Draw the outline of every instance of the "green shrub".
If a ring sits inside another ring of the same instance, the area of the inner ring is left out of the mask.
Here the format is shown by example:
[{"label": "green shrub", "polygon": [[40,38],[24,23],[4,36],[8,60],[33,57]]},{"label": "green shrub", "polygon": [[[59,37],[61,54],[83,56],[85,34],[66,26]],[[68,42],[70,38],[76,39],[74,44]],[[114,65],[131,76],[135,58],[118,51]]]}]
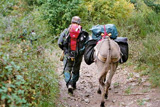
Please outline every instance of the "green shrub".
[{"label": "green shrub", "polygon": [[80,2],[79,0],[62,0],[57,2],[57,0],[49,0],[45,2],[42,6],[43,16],[45,20],[47,20],[50,25],[52,25],[52,31],[51,29],[53,35],[59,34],[64,28],[68,27],[71,22],[71,18],[79,13],[78,9]]},{"label": "green shrub", "polygon": [[[41,56],[37,56],[37,48],[31,47],[24,41],[23,41],[19,44],[12,44],[4,42],[4,44],[1,44],[0,51],[1,49],[0,58],[0,96],[2,104],[6,105],[15,106],[33,106],[42,105],[47,102],[49,106],[50,105],[54,105],[54,101],[57,96],[58,90],[57,78],[55,75],[55,66],[53,66],[53,62],[50,60],[50,56],[43,56],[45,53]],[[49,55],[48,52],[46,53]]]},{"label": "green shrub", "polygon": [[[58,85],[57,76],[55,72],[56,67],[53,60],[50,59],[51,47],[51,42],[55,39],[50,32],[50,24],[49,26],[46,20],[42,20],[41,14],[42,14],[38,7],[34,5],[28,6],[26,2],[22,0],[18,0],[15,4],[11,6],[12,10],[5,15],[0,15],[0,100],[1,100],[0,104],[7,106],[44,106],[42,105],[49,106],[56,106],[55,103],[58,93]],[[32,30],[34,30],[37,36],[37,41],[33,42],[32,46],[30,42],[29,36]],[[42,47],[45,49],[41,51],[44,52],[42,55],[37,55],[40,47]],[[21,40],[19,37],[24,34],[25,36],[24,40]],[[8,4],[5,0],[6,4],[1,8],[5,9]],[[14,0],[10,0],[9,2],[14,2]],[[47,48],[47,53],[46,51]]]},{"label": "green shrub", "polygon": [[140,50],[140,54],[138,58],[138,61],[143,64],[143,63],[147,65],[148,67],[147,66],[149,73],[151,82],[153,83],[153,86],[160,86],[160,68],[159,70],[160,64],[160,57],[159,59],[160,53],[160,41],[159,43],[160,39],[160,34],[157,32],[158,33],[148,34],[145,40],[143,40],[143,45],[144,47]]},{"label": "green shrub", "polygon": [[1,15],[6,16],[10,14],[11,12],[12,10],[13,12],[13,6],[17,4],[17,1],[13,0],[3,0],[1,1],[0,2],[0,11]]},{"label": "green shrub", "polygon": [[159,4],[158,0],[153,0],[155,1],[151,0],[144,0],[144,3],[148,6],[152,8],[156,13],[159,13],[160,11],[160,2]]},{"label": "green shrub", "polygon": [[88,14],[91,19],[92,23],[97,24],[104,24],[109,23],[113,20],[124,19],[129,18],[134,8],[133,4],[130,3],[125,0],[117,0],[119,1],[115,0],[111,1],[101,0],[84,0],[83,5],[86,6],[87,10],[89,14]]}]

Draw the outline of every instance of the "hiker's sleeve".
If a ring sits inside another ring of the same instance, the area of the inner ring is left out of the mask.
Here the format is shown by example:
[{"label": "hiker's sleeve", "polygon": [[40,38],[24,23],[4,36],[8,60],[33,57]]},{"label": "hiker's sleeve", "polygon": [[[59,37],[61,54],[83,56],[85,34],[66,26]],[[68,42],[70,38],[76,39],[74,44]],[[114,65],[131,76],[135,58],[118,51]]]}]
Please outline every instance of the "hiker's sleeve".
[{"label": "hiker's sleeve", "polygon": [[64,47],[64,42],[66,35],[66,33],[67,29],[65,29],[60,35],[59,39],[58,40],[58,45],[63,51],[64,49],[63,50]]}]

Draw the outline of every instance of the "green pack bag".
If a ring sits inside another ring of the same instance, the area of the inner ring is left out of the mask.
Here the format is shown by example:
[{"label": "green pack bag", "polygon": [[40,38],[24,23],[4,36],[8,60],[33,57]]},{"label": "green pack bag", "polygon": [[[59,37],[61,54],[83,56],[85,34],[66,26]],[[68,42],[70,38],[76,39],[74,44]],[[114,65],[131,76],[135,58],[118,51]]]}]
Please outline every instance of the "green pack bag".
[{"label": "green pack bag", "polygon": [[[92,38],[98,40],[100,40],[102,38],[101,33],[104,33],[104,25],[95,25],[97,26],[93,26],[90,30],[92,31]],[[113,24],[106,24],[105,27],[107,29],[105,29],[108,34],[111,33],[112,35],[111,34],[111,39],[116,39],[118,35],[118,32],[116,26]]]}]

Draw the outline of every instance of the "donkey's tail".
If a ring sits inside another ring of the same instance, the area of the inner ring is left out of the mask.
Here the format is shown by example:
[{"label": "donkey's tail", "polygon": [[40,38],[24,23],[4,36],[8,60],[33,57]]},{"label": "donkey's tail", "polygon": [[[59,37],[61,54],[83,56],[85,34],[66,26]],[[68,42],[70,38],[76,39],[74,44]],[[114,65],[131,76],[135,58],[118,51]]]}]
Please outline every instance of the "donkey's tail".
[{"label": "donkey's tail", "polygon": [[111,48],[110,39],[107,35],[108,48],[108,52],[107,57],[105,64],[105,70],[107,70],[106,73],[109,69],[109,67],[111,60]]},{"label": "donkey's tail", "polygon": [[105,75],[106,76],[107,73],[110,68],[111,58],[111,49],[110,40],[108,36],[107,39],[106,39],[108,43],[108,50],[107,54],[108,52],[107,56],[104,66],[102,70],[101,77],[102,79]]}]

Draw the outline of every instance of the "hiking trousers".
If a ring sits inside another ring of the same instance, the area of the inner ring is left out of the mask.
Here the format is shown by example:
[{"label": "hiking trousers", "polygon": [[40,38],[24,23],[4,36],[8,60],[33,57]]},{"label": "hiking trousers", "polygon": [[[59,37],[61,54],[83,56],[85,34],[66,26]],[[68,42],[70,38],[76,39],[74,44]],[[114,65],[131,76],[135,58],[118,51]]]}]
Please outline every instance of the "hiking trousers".
[{"label": "hiking trousers", "polygon": [[67,55],[66,54],[63,61],[64,67],[64,77],[66,84],[66,85],[71,84],[71,85],[76,84],[77,80],[78,81],[80,74],[79,73],[80,67],[82,60],[82,56],[84,55],[80,55],[75,58],[75,61],[71,61],[71,59],[68,59]]}]

